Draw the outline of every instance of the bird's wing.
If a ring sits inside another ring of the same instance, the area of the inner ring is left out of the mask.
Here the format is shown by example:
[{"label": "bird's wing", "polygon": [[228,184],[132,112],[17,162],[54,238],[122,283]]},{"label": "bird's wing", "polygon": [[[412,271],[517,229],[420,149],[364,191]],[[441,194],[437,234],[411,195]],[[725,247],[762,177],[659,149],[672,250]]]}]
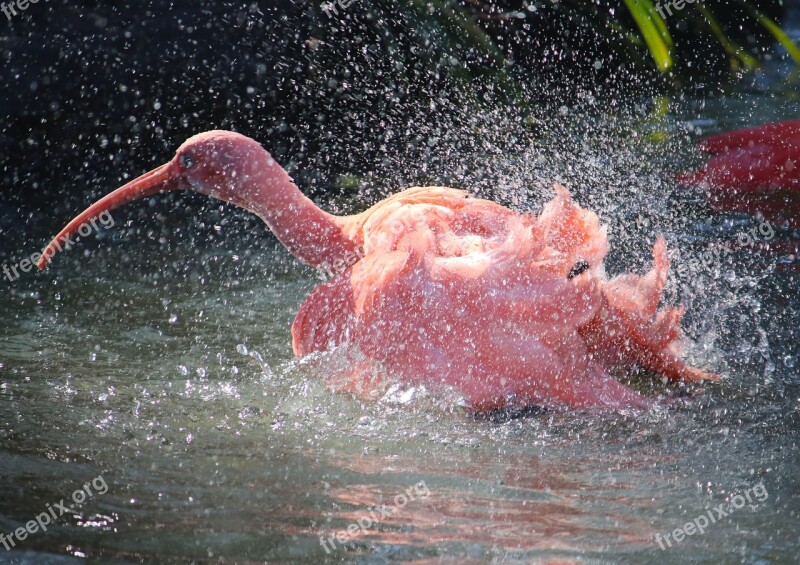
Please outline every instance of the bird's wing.
[{"label": "bird's wing", "polygon": [[353,326],[354,296],[347,276],[350,270],[350,269],[317,286],[301,305],[291,328],[294,354],[300,357],[316,351],[322,351],[344,343]]},{"label": "bird's wing", "polygon": [[682,360],[683,334],[680,323],[684,311],[682,307],[668,307],[657,311],[670,264],[664,238],[660,236],[653,247],[654,266],[645,276],[629,274],[622,275],[601,283],[603,304],[597,316],[580,330],[590,351],[608,367],[637,365],[662,374],[671,379],[691,381],[702,380],[718,380],[719,376],[691,367]]},{"label": "bird's wing", "polygon": [[[364,255],[346,271],[316,289],[303,305],[292,329],[298,356],[348,343],[406,383],[455,387],[473,407],[502,407],[509,396],[525,401],[553,399],[576,405],[635,405],[641,399],[610,379],[605,368],[640,364],[675,378],[697,379],[709,376],[682,363],[677,347],[680,337],[680,309],[657,310],[669,263],[663,239],[654,246],[655,265],[650,274],[607,279],[602,262],[607,250],[606,232],[594,214],[579,207],[564,188],[556,186],[556,197],[537,215],[518,214],[491,202],[469,198],[463,192],[446,189],[411,189],[376,206],[360,222]],[[339,381],[347,384],[360,382],[356,363]],[[369,371],[364,390],[375,393],[381,382]],[[586,265],[575,270],[577,260]]]},{"label": "bird's wing", "polygon": [[654,265],[650,272],[643,276],[632,274],[627,274],[616,276],[605,284],[603,290],[607,299],[615,309],[649,318],[655,315],[666,280],[670,263],[666,247],[666,242],[663,236],[659,236],[653,248]]},{"label": "bird's wing", "polygon": [[325,283],[318,285],[301,306],[292,327],[293,349],[298,356],[335,347],[351,337],[357,319],[373,306],[377,297],[388,292],[392,284],[413,261],[419,261],[428,251],[432,226],[441,226],[452,210],[459,210],[470,197],[463,191],[441,187],[419,187],[409,189],[387,198],[361,214],[341,219],[348,237],[358,245],[360,252],[346,261],[344,270]]}]

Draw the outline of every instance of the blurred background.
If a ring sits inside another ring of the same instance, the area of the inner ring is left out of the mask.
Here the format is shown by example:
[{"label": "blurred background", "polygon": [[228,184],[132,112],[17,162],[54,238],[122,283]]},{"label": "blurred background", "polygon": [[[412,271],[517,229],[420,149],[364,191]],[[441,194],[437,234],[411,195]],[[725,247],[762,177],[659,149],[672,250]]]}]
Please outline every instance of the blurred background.
[{"label": "blurred background", "polygon": [[[2,201],[0,205],[0,233],[20,243],[19,234],[40,238],[91,200],[168,158],[185,138],[207,129],[232,129],[258,139],[286,166],[308,194],[334,207],[352,205],[352,192],[369,185],[378,192],[418,183],[464,184],[447,153],[486,142],[484,157],[513,150],[521,135],[534,140],[557,128],[547,116],[561,108],[587,113],[690,92],[714,98],[744,79],[758,81],[771,59],[800,60],[800,53],[779,27],[792,7],[771,0],[692,3],[670,13],[649,0],[594,2],[587,0],[542,1],[412,0],[401,2],[362,0],[348,6],[311,2],[102,2],[54,0],[31,5],[14,16],[0,15],[0,140]],[[515,130],[515,136],[484,132],[485,126]],[[191,197],[171,195],[165,198],[191,206]]]}]

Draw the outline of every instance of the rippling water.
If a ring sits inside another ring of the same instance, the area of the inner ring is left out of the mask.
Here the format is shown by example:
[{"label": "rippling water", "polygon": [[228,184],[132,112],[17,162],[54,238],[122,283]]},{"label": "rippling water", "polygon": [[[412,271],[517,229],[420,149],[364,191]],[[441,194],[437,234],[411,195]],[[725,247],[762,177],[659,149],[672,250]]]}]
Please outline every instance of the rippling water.
[{"label": "rippling water", "polygon": [[[798,270],[774,268],[773,258],[742,250],[730,262],[670,280],[671,293],[692,305],[686,326],[697,343],[693,356],[726,374],[723,384],[668,390],[657,384],[646,389],[670,398],[649,413],[547,412],[476,418],[451,403],[443,405],[407,390],[373,405],[332,393],[318,378],[332,358],[293,360],[288,329],[299,304],[317,281],[314,273],[288,261],[285,252],[231,238],[200,252],[178,236],[168,246],[124,232],[116,240],[97,243],[87,258],[78,250],[59,258],[51,271],[25,276],[0,293],[0,463],[3,479],[0,507],[0,533],[13,531],[100,475],[108,486],[9,552],[0,549],[0,561],[35,562],[92,558],[99,561],[316,562],[327,559],[369,563],[390,561],[462,563],[498,562],[669,563],[790,563],[800,557],[800,453],[798,449],[800,394],[797,370]],[[729,224],[670,216],[669,195],[643,191],[635,207],[607,200],[598,212],[614,228],[651,213],[651,233],[665,230],[684,258],[709,242],[729,239],[751,219]],[[768,494],[662,551],[655,540],[761,483]],[[666,129],[726,129],[742,99],[723,104],[691,103]],[[648,235],[617,229],[612,241],[618,255],[609,262],[640,268],[648,266],[628,246]],[[592,155],[574,168],[591,168]],[[619,166],[635,172],[635,162]]]}]

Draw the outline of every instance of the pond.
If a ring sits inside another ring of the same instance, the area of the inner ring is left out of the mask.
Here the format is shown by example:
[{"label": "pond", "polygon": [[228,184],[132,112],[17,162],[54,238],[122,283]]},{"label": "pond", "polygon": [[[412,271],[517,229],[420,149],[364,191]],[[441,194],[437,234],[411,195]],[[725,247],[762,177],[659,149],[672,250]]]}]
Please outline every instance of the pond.
[{"label": "pond", "polygon": [[[0,558],[17,562],[68,562],[88,557],[99,561],[294,562],[539,562],[789,563],[798,556],[800,389],[797,372],[798,276],[797,264],[740,245],[722,264],[689,262],[711,241],[735,241],[735,234],[759,225],[758,218],[707,219],[669,213],[677,192],[639,190],[635,206],[625,206],[624,191],[604,197],[597,213],[612,227],[612,264],[647,269],[646,238],[661,230],[691,268],[670,279],[671,293],[691,307],[685,327],[694,340],[692,356],[726,375],[721,384],[666,388],[657,383],[646,390],[668,397],[648,412],[545,411],[477,417],[463,411],[457,402],[441,403],[409,391],[369,404],[330,391],[320,380],[333,356],[294,360],[288,331],[299,304],[319,280],[316,273],[294,262],[257,228],[197,246],[174,224],[146,234],[122,226],[125,215],[95,245],[60,256],[50,271],[23,274],[0,295],[4,322],[0,344],[0,458],[4,480],[0,531],[8,534],[54,509],[44,526]],[[755,124],[791,111],[791,98],[775,103],[773,93],[740,93],[717,101],[688,100],[655,127],[671,136],[730,128],[739,112]],[[618,163],[619,176],[641,167],[648,156],[628,149]],[[598,153],[589,149],[574,171],[597,168]],[[796,235],[777,226],[774,238],[790,240]],[[690,152],[665,158],[685,164]],[[655,126],[638,125],[643,137]],[[646,175],[627,182],[640,186]]]},{"label": "pond", "polygon": [[[290,326],[301,302],[319,281],[318,274],[292,260],[255,220],[229,208],[180,195],[167,201],[204,215],[203,238],[169,214],[163,197],[135,206],[153,220],[145,225],[126,210],[114,211],[114,224],[84,238],[45,271],[0,281],[0,466],[3,478],[0,529],[0,562],[169,562],[536,563],[794,563],[800,557],[800,387],[798,349],[800,264],[791,254],[768,251],[768,243],[798,241],[798,232],[748,216],[708,217],[700,194],[676,187],[671,174],[699,163],[689,143],[708,133],[798,116],[796,92],[773,77],[771,66],[754,82],[719,98],[687,97],[588,115],[554,114],[550,120],[576,132],[563,144],[556,135],[467,174],[482,187],[501,174],[491,195],[524,210],[541,208],[549,181],[562,181],[611,228],[610,273],[650,268],[649,248],[657,233],[665,233],[674,259],[666,297],[689,307],[684,326],[691,339],[690,359],[725,376],[721,383],[669,387],[637,376],[632,385],[661,401],[648,411],[533,410],[476,416],[463,410],[457,399],[430,398],[418,390],[401,390],[370,404],[332,391],[323,383],[326,371],[342,361],[335,352],[299,360],[292,356]],[[733,252],[704,259],[707,249],[728,243]],[[21,539],[10,535],[32,521],[37,531]],[[4,257],[22,253],[3,242]],[[53,228],[68,217],[52,217]]]}]

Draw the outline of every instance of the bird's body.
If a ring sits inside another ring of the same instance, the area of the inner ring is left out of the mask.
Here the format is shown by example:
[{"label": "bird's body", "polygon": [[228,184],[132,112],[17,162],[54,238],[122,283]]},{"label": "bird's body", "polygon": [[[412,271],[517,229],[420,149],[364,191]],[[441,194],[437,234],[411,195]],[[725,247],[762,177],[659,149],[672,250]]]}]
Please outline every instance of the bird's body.
[{"label": "bird's body", "polygon": [[302,195],[285,172],[253,140],[226,132],[208,132],[186,142],[172,162],[114,192],[79,216],[55,239],[54,243],[102,211],[162,190],[189,187],[246,208],[260,215],[293,254],[312,266],[339,265],[333,278],[317,286],[301,307],[292,327],[294,354],[301,356],[346,345],[362,357],[339,383],[341,387],[370,397],[391,379],[436,389],[446,387],[459,391],[469,406],[480,411],[510,405],[544,404],[583,407],[645,407],[650,401],[613,379],[611,372],[638,366],[674,379],[693,380],[719,377],[687,366],[681,359],[681,308],[657,310],[669,265],[663,238],[654,244],[654,267],[644,276],[624,275],[608,280],[602,263],[607,251],[607,236],[596,215],[575,205],[566,189],[556,185],[556,197],[538,214],[521,214],[458,190],[439,187],[413,188],[387,198],[361,214],[339,218],[321,211]]},{"label": "bird's body", "polygon": [[679,180],[685,184],[704,188],[712,207],[719,211],[745,212],[750,213],[759,212],[767,219],[776,223],[786,223],[794,227],[800,227],[800,119],[766,124],[709,136],[698,145],[701,150],[713,156],[695,172],[678,176]]}]

